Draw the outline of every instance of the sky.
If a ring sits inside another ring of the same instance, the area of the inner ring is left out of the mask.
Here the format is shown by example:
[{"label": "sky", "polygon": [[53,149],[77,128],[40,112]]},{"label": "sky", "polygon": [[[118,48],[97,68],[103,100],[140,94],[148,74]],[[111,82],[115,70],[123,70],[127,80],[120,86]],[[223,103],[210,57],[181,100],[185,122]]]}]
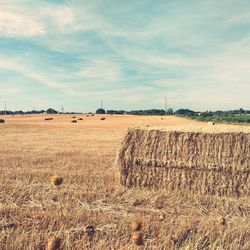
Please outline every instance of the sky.
[{"label": "sky", "polygon": [[250,1],[229,0],[225,1],[211,0],[97,0],[36,0],[0,0],[0,111],[6,101],[8,110],[25,110],[54,108],[58,110],[63,106],[65,111],[74,111],[81,112],[96,111],[103,99],[104,109],[119,109],[128,110],[158,108],[165,108],[165,96],[168,101],[168,106],[175,110],[179,108],[189,108],[197,111],[239,109],[238,108],[250,109]]}]

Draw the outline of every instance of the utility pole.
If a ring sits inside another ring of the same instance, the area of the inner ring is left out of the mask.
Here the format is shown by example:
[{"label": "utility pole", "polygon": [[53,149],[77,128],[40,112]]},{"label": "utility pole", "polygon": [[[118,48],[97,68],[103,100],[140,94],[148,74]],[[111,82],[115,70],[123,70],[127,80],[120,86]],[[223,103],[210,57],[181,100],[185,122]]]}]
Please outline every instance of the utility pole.
[{"label": "utility pole", "polygon": [[4,103],[4,108],[5,112],[4,112],[6,116],[7,111],[6,108],[6,100]]},{"label": "utility pole", "polygon": [[64,112],[64,108],[62,104],[61,106],[61,112],[63,115]]},{"label": "utility pole", "polygon": [[167,101],[167,97],[165,97],[165,114],[167,114],[168,109],[167,111],[168,106],[167,108],[168,104]]}]

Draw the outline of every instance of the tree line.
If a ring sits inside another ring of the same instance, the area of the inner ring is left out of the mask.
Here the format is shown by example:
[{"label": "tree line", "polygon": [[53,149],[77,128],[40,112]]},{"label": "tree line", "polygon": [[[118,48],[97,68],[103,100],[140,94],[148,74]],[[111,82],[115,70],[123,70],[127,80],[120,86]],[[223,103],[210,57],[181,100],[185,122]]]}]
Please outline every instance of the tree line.
[{"label": "tree line", "polygon": [[[35,114],[59,114],[60,112],[52,108],[50,108],[46,110],[38,110],[24,111],[20,110],[14,111],[6,110],[6,111],[4,110],[0,111],[0,115],[18,115]],[[74,112],[63,112],[63,114],[78,114],[80,113]]]}]

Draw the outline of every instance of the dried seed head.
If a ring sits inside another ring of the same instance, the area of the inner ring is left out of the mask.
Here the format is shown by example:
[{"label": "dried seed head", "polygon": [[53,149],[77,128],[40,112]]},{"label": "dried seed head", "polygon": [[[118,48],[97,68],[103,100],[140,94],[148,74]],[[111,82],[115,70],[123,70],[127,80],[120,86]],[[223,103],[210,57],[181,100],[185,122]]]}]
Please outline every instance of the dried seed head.
[{"label": "dried seed head", "polygon": [[61,239],[56,237],[52,237],[54,238],[50,238],[49,241],[48,239],[47,250],[59,250],[60,248],[61,243]]},{"label": "dried seed head", "polygon": [[226,224],[226,220],[223,216],[218,218],[218,223],[221,225],[225,226]]},{"label": "dried seed head", "polygon": [[92,225],[88,225],[87,227],[86,225],[85,231],[88,236],[88,237],[92,238],[94,236],[95,232],[95,230],[93,226]]},{"label": "dried seed head", "polygon": [[143,230],[144,226],[144,225],[143,221],[138,219],[138,220],[133,221],[130,226],[131,226],[131,228],[132,232],[139,231]]},{"label": "dried seed head", "polygon": [[54,186],[58,186],[62,184],[63,182],[63,178],[59,176],[55,176],[57,175],[51,177],[51,182]]},{"label": "dried seed head", "polygon": [[132,233],[132,241],[134,244],[134,245],[138,246],[142,246],[144,244],[143,239],[143,233],[140,231],[136,231]]},{"label": "dried seed head", "polygon": [[159,221],[163,221],[165,218],[165,214],[164,214],[160,213],[162,214],[157,214],[157,218]]}]

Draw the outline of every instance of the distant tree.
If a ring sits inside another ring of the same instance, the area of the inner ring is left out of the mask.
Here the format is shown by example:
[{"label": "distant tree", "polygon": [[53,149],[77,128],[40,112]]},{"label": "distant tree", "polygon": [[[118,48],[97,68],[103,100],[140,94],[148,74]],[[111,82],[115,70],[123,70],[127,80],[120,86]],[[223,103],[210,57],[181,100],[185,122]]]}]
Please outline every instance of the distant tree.
[{"label": "distant tree", "polygon": [[106,113],[104,109],[100,108],[96,110],[96,114],[105,114]]},{"label": "distant tree", "polygon": [[174,112],[176,113],[174,114],[179,115],[193,115],[196,113],[194,111],[187,109],[180,109]]},{"label": "distant tree", "polygon": [[239,114],[244,114],[245,113],[244,109],[240,108],[239,110]]},{"label": "distant tree", "polygon": [[125,114],[126,112],[127,111],[121,110],[107,110],[107,114]]},{"label": "distant tree", "polygon": [[25,113],[21,110],[17,111],[15,111],[14,114],[21,114],[21,115]]},{"label": "distant tree", "polygon": [[166,111],[166,115],[173,115],[173,113],[174,113],[172,108],[170,108]]},{"label": "distant tree", "polygon": [[46,113],[49,114],[58,114],[58,111],[55,110],[51,108],[47,109]]},{"label": "distant tree", "polygon": [[165,110],[161,109],[150,109],[148,110],[134,110],[127,112],[126,113],[126,114],[139,115],[165,115]]},{"label": "distant tree", "polygon": [[213,116],[213,113],[210,111],[205,111],[207,112],[203,112],[199,115],[202,117],[206,117]]}]

